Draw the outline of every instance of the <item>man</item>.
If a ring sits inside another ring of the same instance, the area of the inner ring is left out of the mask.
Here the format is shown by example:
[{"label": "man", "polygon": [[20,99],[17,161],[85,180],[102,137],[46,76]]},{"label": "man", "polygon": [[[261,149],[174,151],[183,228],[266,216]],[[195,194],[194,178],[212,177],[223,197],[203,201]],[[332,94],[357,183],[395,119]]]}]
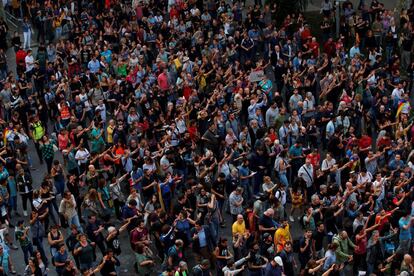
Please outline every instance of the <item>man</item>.
[{"label": "man", "polygon": [[202,225],[201,221],[196,221],[195,223],[195,227],[191,229],[191,234],[193,242],[193,249],[196,254],[195,258],[199,261],[203,258],[209,260],[211,257],[211,253],[214,249],[216,245],[216,241],[213,238],[213,236],[210,229],[208,225]]},{"label": "man", "polygon": [[273,237],[276,230],[276,226],[275,223],[273,219],[274,214],[274,210],[272,208],[268,208],[263,214],[259,221],[259,230],[261,234],[268,233]]},{"label": "man", "polygon": [[259,276],[263,274],[263,269],[267,266],[268,260],[268,259],[260,255],[259,250],[259,246],[256,242],[253,246],[252,250],[250,252],[250,256],[248,260],[248,266],[249,276]]},{"label": "man", "polygon": [[295,260],[291,241],[287,241],[285,244],[284,249],[280,252],[278,254],[282,259],[283,266],[283,270],[285,275],[294,275],[294,268],[297,267]]},{"label": "man", "polygon": [[306,185],[306,194],[309,202],[311,197],[314,193],[313,189],[314,175],[314,169],[309,158],[306,158],[305,163],[305,164],[301,166],[298,172],[298,177],[303,179],[305,181]]},{"label": "man", "polygon": [[275,245],[278,253],[282,251],[283,250],[286,243],[286,242],[291,241],[292,241],[292,236],[291,236],[289,224],[287,220],[285,219],[284,219],[278,228],[275,233],[274,240]]},{"label": "man", "polygon": [[231,193],[229,197],[230,212],[233,218],[233,221],[236,221],[238,215],[242,213],[243,211],[243,207],[242,205],[244,200],[242,195],[243,193],[243,188],[239,187],[237,187],[236,190]]},{"label": "man", "polygon": [[114,256],[114,251],[113,253],[112,249],[108,249],[101,262],[96,269],[92,271],[95,273],[100,272],[102,276],[106,276],[117,275],[117,269],[120,265],[120,261]]},{"label": "man", "polygon": [[239,214],[238,216],[237,214],[237,220],[233,223],[232,228],[232,235],[234,236],[238,234],[239,235],[244,235],[246,231],[245,221],[244,220],[243,215]]},{"label": "man", "polygon": [[269,262],[266,266],[265,270],[264,271],[264,276],[280,276],[284,275],[283,272],[283,262],[280,256],[277,256]]},{"label": "man", "polygon": [[63,243],[58,246],[58,251],[52,257],[54,266],[56,267],[56,271],[59,276],[64,274],[62,274],[64,270],[66,265],[66,261],[68,261],[69,255],[66,249],[64,244]]},{"label": "man", "polygon": [[414,222],[414,217],[410,215],[411,214],[407,211],[403,212],[403,216],[399,219],[398,223],[400,231],[399,236],[399,246],[397,250],[397,252],[403,254],[407,254],[409,251],[411,243],[412,236],[410,227],[411,227],[413,220]]},{"label": "man", "polygon": [[325,255],[323,244],[324,237],[326,236],[325,229],[323,222],[319,222],[315,231],[313,232],[312,237],[312,251],[316,257],[318,259],[323,258]]},{"label": "man", "polygon": [[27,266],[30,255],[31,256],[33,256],[33,247],[31,241],[30,243],[29,234],[30,227],[24,225],[24,221],[22,220],[21,220],[17,223],[17,227],[15,233],[16,238],[19,242],[23,252],[24,256],[24,261]]},{"label": "man", "polygon": [[184,260],[183,249],[184,244],[183,240],[179,239],[177,239],[172,247],[169,248],[167,254],[168,257],[167,262],[170,267],[178,267],[179,263]]},{"label": "man", "polygon": [[102,225],[100,221],[98,221],[95,215],[90,215],[88,218],[88,223],[86,227],[86,234],[88,235],[88,239],[92,242],[96,243],[100,249],[103,255],[104,253],[105,255],[105,240],[103,235],[102,232],[104,230],[104,226]]},{"label": "man", "polygon": [[196,265],[192,270],[194,276],[211,276],[213,275],[210,270],[210,263],[208,259],[204,259],[199,263],[201,264]]},{"label": "man", "polygon": [[221,222],[220,220],[220,225],[223,229],[225,227],[224,223],[222,210],[223,208],[226,197],[225,196],[225,191],[226,177],[224,173],[220,173],[218,176],[217,180],[213,183],[211,191],[215,196],[218,204],[218,206]]},{"label": "man", "polygon": [[335,251],[337,263],[341,264],[347,261],[351,262],[353,258],[352,251],[351,249],[355,248],[355,244],[349,239],[347,232],[344,230],[339,233],[339,235],[334,235],[332,242],[337,245],[337,250]]},{"label": "man", "polygon": [[301,267],[301,271],[305,269],[306,265],[311,258],[312,256],[312,231],[310,230],[306,230],[303,237],[300,238],[299,243],[299,251],[298,256],[300,263]]}]

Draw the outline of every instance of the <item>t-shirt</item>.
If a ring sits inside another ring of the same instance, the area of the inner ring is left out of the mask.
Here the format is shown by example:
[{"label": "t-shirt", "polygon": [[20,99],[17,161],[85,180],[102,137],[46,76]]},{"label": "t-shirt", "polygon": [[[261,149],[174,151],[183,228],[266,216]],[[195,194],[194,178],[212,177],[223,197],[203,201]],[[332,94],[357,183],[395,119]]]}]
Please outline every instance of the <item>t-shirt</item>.
[{"label": "t-shirt", "polygon": [[94,256],[94,249],[88,242],[88,245],[84,247],[79,244],[81,243],[78,243],[75,247],[75,249],[81,247],[83,247],[82,248],[79,254],[78,253],[80,263],[84,263],[85,264],[94,262],[95,257]]},{"label": "t-shirt", "polygon": [[[66,250],[62,255],[58,250],[53,257],[54,264],[55,263],[65,263],[68,258],[68,254]],[[60,273],[64,271],[65,266],[57,266],[56,269],[57,272]]]},{"label": "t-shirt", "polygon": [[411,223],[411,218],[408,216],[407,218],[401,217],[399,221],[399,225],[400,231],[399,238],[400,242],[402,240],[409,240],[411,239],[411,235],[410,228],[406,229],[403,228]]},{"label": "t-shirt", "polygon": [[240,234],[244,234],[246,230],[245,222],[243,221],[241,224],[236,221],[236,222],[233,223],[232,227],[232,231],[233,235],[237,233]]}]

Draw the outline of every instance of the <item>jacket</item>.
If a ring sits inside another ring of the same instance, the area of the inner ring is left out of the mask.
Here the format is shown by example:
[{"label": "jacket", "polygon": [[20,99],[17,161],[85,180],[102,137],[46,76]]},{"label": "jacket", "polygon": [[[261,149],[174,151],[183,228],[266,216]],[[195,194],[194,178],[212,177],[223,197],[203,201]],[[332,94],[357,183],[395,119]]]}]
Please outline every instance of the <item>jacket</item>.
[{"label": "jacket", "polygon": [[[33,190],[32,183],[32,179],[30,175],[26,173],[22,174],[24,175],[17,175],[16,180],[18,191],[21,193],[27,193],[32,191]],[[27,191],[26,189],[27,187]]]},{"label": "jacket", "polygon": [[[204,229],[206,240],[206,242],[209,252],[212,252],[214,249],[216,245],[216,241],[214,240],[209,227],[210,226],[204,225],[201,227]],[[198,238],[193,238],[193,248],[197,253],[200,249],[200,247],[199,238],[197,237]],[[191,236],[193,237],[197,232],[196,228],[192,228],[191,231]]]}]

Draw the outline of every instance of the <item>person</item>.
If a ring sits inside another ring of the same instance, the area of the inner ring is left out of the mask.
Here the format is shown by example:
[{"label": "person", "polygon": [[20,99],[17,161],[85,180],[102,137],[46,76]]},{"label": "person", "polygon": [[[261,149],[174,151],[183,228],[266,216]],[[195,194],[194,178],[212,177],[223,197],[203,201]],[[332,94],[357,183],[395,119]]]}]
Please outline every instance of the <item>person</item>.
[{"label": "person", "polygon": [[262,275],[263,271],[264,267],[265,269],[269,260],[263,256],[260,255],[259,250],[259,246],[256,242],[251,249],[250,253],[250,257],[248,260],[248,269],[249,275]]},{"label": "person", "polygon": [[80,234],[78,240],[79,240],[77,244],[76,243],[75,248],[73,252],[75,256],[79,256],[79,263],[81,272],[84,272],[92,268],[96,259],[94,251],[95,243],[89,241],[86,234]]},{"label": "person", "polygon": [[194,228],[192,228],[191,233],[193,245],[193,248],[196,254],[196,256],[199,260],[202,258],[207,259],[207,260],[211,258],[211,253],[216,245],[216,241],[213,239],[211,231],[209,226],[207,225],[202,225],[201,221],[196,221],[195,224]]},{"label": "person", "polygon": [[70,191],[66,191],[65,193],[64,191],[64,197],[63,197],[59,207],[59,212],[65,219],[68,225],[72,225],[72,224],[76,225],[81,232],[83,231],[82,227],[80,223],[77,211],[77,205],[76,201],[74,197]]},{"label": "person", "polygon": [[32,206],[33,198],[33,194],[32,179],[30,175],[26,173],[23,169],[20,169],[16,178],[16,182],[18,190],[20,193],[22,199],[23,211],[23,215],[26,216],[28,215],[27,210],[27,201],[28,199],[30,203]]},{"label": "person", "polygon": [[19,220],[17,224],[16,230],[15,232],[16,240],[18,240],[24,256],[24,261],[27,266],[29,258],[29,257],[33,255],[33,247],[31,241],[30,243],[29,234],[30,227],[25,225],[23,220]]},{"label": "person", "polygon": [[143,244],[139,244],[136,248],[135,256],[136,260],[135,267],[136,265],[136,271],[139,275],[146,276],[150,275],[152,270],[155,263],[150,256],[147,255],[145,248],[146,246]]},{"label": "person", "polygon": [[341,264],[347,261],[347,262],[351,262],[353,259],[353,255],[351,254],[351,250],[355,248],[355,244],[349,239],[348,234],[347,232],[343,230],[337,235],[333,237],[332,242],[337,245],[337,248],[335,252],[337,262]]},{"label": "person", "polygon": [[281,276],[283,273],[283,262],[280,256],[276,256],[275,258],[268,263],[267,263],[266,267],[264,271],[264,275],[267,276],[275,275],[276,276]]},{"label": "person", "polygon": [[63,275],[66,265],[66,263],[68,260],[69,256],[65,246],[63,243],[62,243],[57,246],[58,249],[52,257],[52,262],[53,264],[56,268],[56,273],[59,275]]},{"label": "person", "polygon": [[[80,226],[86,232],[91,214],[104,221],[102,230],[96,229],[102,253],[111,245],[124,270],[133,271],[133,262],[127,260],[128,249],[119,232],[126,222],[114,220],[132,218],[124,231],[133,231],[135,241],[157,251],[153,269],[167,262],[167,253],[177,239],[183,239],[186,259],[201,258],[198,253],[199,240],[193,240],[192,221],[201,220],[201,225],[209,225],[212,243],[233,233],[227,247],[233,247],[235,260],[245,257],[255,242],[259,244],[259,253],[272,262],[275,253],[281,254],[284,273],[291,276],[296,274],[289,241],[306,263],[302,273],[334,275],[365,267],[365,263],[349,262],[348,256],[364,260],[365,249],[373,233],[353,232],[368,220],[368,228],[378,223],[379,238],[367,252],[376,274],[393,274],[404,253],[411,253],[411,222],[404,215],[412,212],[414,159],[412,152],[414,141],[410,95],[413,88],[414,63],[408,58],[412,44],[411,24],[414,7],[397,7],[395,11],[376,0],[370,5],[362,1],[357,10],[349,1],[343,4],[338,36],[331,38],[332,1],[323,1],[321,21],[316,26],[307,13],[300,13],[300,0],[284,5],[271,4],[248,7],[242,1],[168,1],[168,9],[159,9],[160,1],[81,1],[63,6],[50,3],[34,7],[26,2],[12,0],[7,8],[22,22],[24,45],[19,45],[19,34],[14,35],[15,61],[6,54],[6,39],[1,40],[0,63],[0,242],[6,250],[10,249],[6,230],[19,219],[17,214],[37,210],[40,224],[66,226],[65,222],[77,224],[72,207],[62,195],[67,188],[75,199]],[[76,251],[78,226],[69,229],[70,245],[67,253]],[[281,227],[287,214],[291,236],[278,253],[275,243],[283,242],[287,229]],[[31,238],[39,244],[40,226],[31,215]],[[36,54],[28,48],[32,31],[39,34],[40,43]],[[98,265],[93,258],[82,260],[82,268],[91,275]],[[209,257],[209,266],[201,269],[203,274],[216,273],[216,260]],[[355,250],[338,238],[343,229],[355,243]],[[0,38],[7,38],[9,21],[0,19]],[[229,271],[249,270],[249,262],[234,266],[231,259]],[[337,264],[322,262],[324,250],[335,256]],[[312,229],[307,249],[300,240]],[[40,185],[40,196],[30,197],[30,190]],[[176,267],[162,267],[166,275],[174,275]],[[57,216],[63,200],[66,218]],[[22,194],[22,206],[16,203],[16,193]],[[21,253],[7,251],[14,261]],[[9,74],[7,70],[15,67],[18,75]],[[183,177],[170,182],[168,175]],[[64,170],[53,165],[57,158]],[[74,262],[85,256],[78,251]],[[378,243],[383,245],[384,259],[380,253]],[[328,245],[339,243],[333,252]],[[77,273],[68,265],[68,274]],[[217,244],[206,250],[211,254]],[[67,187],[63,185],[68,170]],[[59,194],[52,199],[55,187]],[[19,262],[18,273],[24,274]],[[145,225],[136,229],[142,219]]]},{"label": "person", "polygon": [[120,265],[120,261],[115,257],[112,250],[108,249],[106,253],[103,257],[101,262],[93,271],[93,273],[97,273],[100,272],[102,276],[107,276],[117,274],[117,269]]},{"label": "person", "polygon": [[42,276],[42,273],[40,269],[37,264],[36,260],[34,257],[30,257],[28,263],[28,264],[25,269],[24,274],[26,276]]},{"label": "person", "polygon": [[275,232],[274,241],[275,245],[277,249],[277,253],[282,251],[283,250],[285,245],[288,241],[292,241],[292,237],[290,231],[290,226],[287,220],[284,220],[282,223]]},{"label": "person", "polygon": [[64,241],[64,237],[63,235],[56,225],[52,225],[49,232],[47,235],[48,243],[49,243],[51,256],[53,257],[55,254],[59,249],[60,243],[61,245]]},{"label": "person", "polygon": [[5,275],[6,275],[10,272],[12,274],[16,274],[16,272],[14,269],[14,267],[9,254],[7,254],[9,253],[4,251],[4,248],[1,244],[0,247],[0,261],[1,259],[0,266],[0,271]]}]

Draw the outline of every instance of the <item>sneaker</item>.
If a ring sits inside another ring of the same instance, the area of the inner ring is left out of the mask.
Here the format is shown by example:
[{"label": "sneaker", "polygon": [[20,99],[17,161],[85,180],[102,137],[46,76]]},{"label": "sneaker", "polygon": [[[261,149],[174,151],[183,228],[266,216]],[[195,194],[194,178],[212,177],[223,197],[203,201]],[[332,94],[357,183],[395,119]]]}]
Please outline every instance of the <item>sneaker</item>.
[{"label": "sneaker", "polygon": [[28,215],[26,210],[24,210],[23,213],[23,214],[26,218]]},{"label": "sneaker", "polygon": [[9,248],[13,249],[14,250],[18,250],[18,247],[16,245],[12,244],[10,246],[9,244]]},{"label": "sneaker", "polygon": [[294,222],[294,220],[293,216],[289,216],[289,220],[292,222]]}]

